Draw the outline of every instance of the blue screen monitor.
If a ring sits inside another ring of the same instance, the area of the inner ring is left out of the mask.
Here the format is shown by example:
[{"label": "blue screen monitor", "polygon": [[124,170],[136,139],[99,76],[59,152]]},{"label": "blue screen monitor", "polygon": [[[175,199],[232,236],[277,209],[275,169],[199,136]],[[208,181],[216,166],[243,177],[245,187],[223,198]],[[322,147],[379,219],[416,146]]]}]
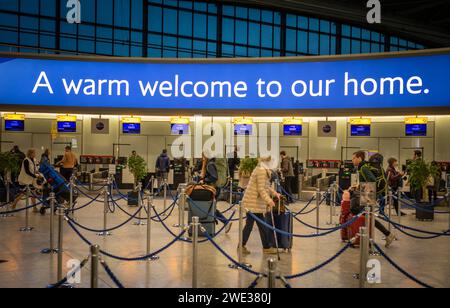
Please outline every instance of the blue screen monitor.
[{"label": "blue screen monitor", "polygon": [[371,125],[351,125],[351,136],[360,137],[370,137],[371,133]]},{"label": "blue screen monitor", "polygon": [[248,136],[252,135],[253,127],[251,124],[237,124],[235,125],[234,126],[234,133],[235,135],[240,136],[245,135],[243,136]]},{"label": "blue screen monitor", "polygon": [[171,134],[174,135],[185,135],[189,134],[189,124],[171,124]]},{"label": "blue screen monitor", "polygon": [[421,137],[419,136],[426,137],[427,135],[427,124],[406,124],[406,136],[416,136]]},{"label": "blue screen monitor", "polygon": [[302,125],[284,125],[284,136],[302,136]]},{"label": "blue screen monitor", "polygon": [[23,132],[25,128],[25,124],[23,120],[5,120],[5,131],[22,132]]},{"label": "blue screen monitor", "polygon": [[124,135],[125,134],[140,134],[141,132],[141,124],[139,123],[123,123],[122,130]]},{"label": "blue screen monitor", "polygon": [[75,133],[76,131],[76,122],[68,121],[62,121],[57,123],[57,129],[59,133]]}]

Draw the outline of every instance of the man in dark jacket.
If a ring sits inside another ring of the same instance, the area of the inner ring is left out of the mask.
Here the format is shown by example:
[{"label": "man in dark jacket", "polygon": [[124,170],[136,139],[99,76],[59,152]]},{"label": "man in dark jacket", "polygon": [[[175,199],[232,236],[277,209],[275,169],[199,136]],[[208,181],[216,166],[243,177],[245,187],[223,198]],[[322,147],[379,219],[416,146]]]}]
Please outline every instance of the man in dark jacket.
[{"label": "man in dark jacket", "polygon": [[229,174],[234,180],[234,176],[236,169],[237,171],[240,164],[240,160],[238,157],[238,150],[236,146],[234,150],[234,151],[228,159]]},{"label": "man in dark jacket", "polygon": [[[209,158],[209,160],[205,154],[203,154],[203,164],[206,164],[202,168],[201,181],[205,184],[215,187],[217,191],[216,198],[220,193],[220,188],[216,184],[219,178],[216,163],[216,158]],[[217,208],[215,213],[216,219],[225,224],[228,222],[226,218]],[[225,229],[225,233],[229,233],[232,226],[232,222],[229,222]]]},{"label": "man in dark jacket", "polygon": [[158,177],[164,179],[162,180],[167,180],[169,171],[170,169],[170,160],[167,154],[167,150],[165,149],[164,148],[161,155],[157,158],[155,167]]},{"label": "man in dark jacket", "polygon": [[294,201],[293,199],[292,186],[294,179],[295,176],[291,157],[288,156],[285,151],[280,152],[281,160],[281,169],[284,178],[283,187],[285,189],[289,203],[293,203]]},{"label": "man in dark jacket", "polygon": [[[353,154],[352,161],[355,167],[358,168],[359,179],[360,183],[377,183],[377,179],[376,175],[372,171],[370,165],[366,160],[366,154],[362,151],[358,151]],[[388,230],[384,226],[384,225],[377,220],[375,220],[375,227],[386,236],[386,247],[389,247],[396,239],[394,235]],[[352,207],[354,208],[353,204],[359,206],[361,211],[363,210],[359,200],[353,200],[352,196]]]}]

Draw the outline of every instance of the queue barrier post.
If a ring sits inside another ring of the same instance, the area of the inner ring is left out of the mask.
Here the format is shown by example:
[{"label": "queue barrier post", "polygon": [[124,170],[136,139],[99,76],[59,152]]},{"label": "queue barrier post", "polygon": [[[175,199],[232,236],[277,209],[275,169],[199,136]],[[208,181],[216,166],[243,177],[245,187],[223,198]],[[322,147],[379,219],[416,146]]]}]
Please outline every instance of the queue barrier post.
[{"label": "queue barrier post", "polygon": [[192,220],[192,288],[197,288],[198,286],[198,249],[199,229],[200,225],[199,221],[199,217],[193,217]]},{"label": "queue barrier post", "polygon": [[93,245],[90,247],[91,257],[91,271],[90,282],[91,288],[96,289],[98,288],[98,283],[99,265],[100,251],[100,247],[97,245]]},{"label": "queue barrier post", "polygon": [[57,263],[57,281],[61,281],[63,278],[63,251],[64,221],[64,217],[65,211],[64,207],[60,206],[58,209],[57,213],[58,217],[58,234]]},{"label": "queue barrier post", "polygon": [[185,225],[184,224],[184,216],[186,201],[186,189],[184,188],[182,188],[179,196],[178,205],[178,223],[173,225],[173,227],[178,228],[180,228],[180,231],[183,231]]},{"label": "queue barrier post", "polygon": [[50,228],[49,244],[49,248],[43,249],[42,252],[44,254],[53,254],[58,252],[58,251],[54,246],[54,220],[55,208],[56,200],[55,193],[51,191],[49,198],[48,198],[50,205],[50,212],[49,216],[50,222]]},{"label": "queue barrier post", "polygon": [[[142,185],[140,182],[137,187],[138,197],[138,208],[143,208],[143,202],[141,192],[142,194]],[[133,224],[133,225],[138,226],[145,226],[146,224],[142,219],[142,211],[139,211],[137,219]]]},{"label": "queue barrier post", "polygon": [[25,219],[25,227],[20,228],[19,231],[22,232],[29,232],[33,231],[34,228],[30,226],[30,220],[29,222],[30,217],[29,213],[30,201],[31,193],[30,188],[27,184],[26,189],[26,200]]},{"label": "queue barrier post", "polygon": [[109,203],[108,205],[109,194],[108,189],[105,187],[103,191],[104,198],[104,202],[103,221],[103,231],[97,234],[99,236],[106,237],[104,236],[109,236],[113,235],[109,232],[105,230],[107,230],[107,222],[109,210]]},{"label": "queue barrier post", "polygon": [[164,216],[166,216],[166,212],[165,212],[167,209],[167,181],[164,177],[163,182],[163,194],[164,194],[163,198],[164,198],[163,202]]},{"label": "queue barrier post", "polygon": [[316,230],[316,234],[319,234],[320,222],[320,213],[321,193],[320,189],[317,189],[316,194]]},{"label": "queue barrier post", "polygon": [[398,224],[401,225],[402,219],[402,214],[401,216],[402,210],[402,193],[400,189],[398,191]]},{"label": "queue barrier post", "polygon": [[333,225],[334,215],[334,185],[331,185],[328,192],[330,200],[330,204],[329,209],[330,210],[329,217],[330,220],[329,221],[327,224],[328,225]]},{"label": "queue barrier post", "polygon": [[388,211],[388,215],[389,219],[388,228],[389,232],[392,232],[392,225],[391,221],[392,215],[392,211],[394,202],[393,197],[393,193],[392,189],[389,189],[388,196],[388,207],[389,205]]},{"label": "queue barrier post", "polygon": [[277,264],[275,260],[271,258],[268,261],[268,288],[271,289],[272,289],[276,288],[276,280],[277,280],[276,276],[276,272]]},{"label": "queue barrier post", "polygon": [[71,178],[70,176],[69,187],[69,209],[73,210],[71,211],[72,215],[72,219],[75,219],[74,203],[73,201],[74,191],[75,183],[74,179],[74,175],[72,174]]},{"label": "queue barrier post", "polygon": [[229,179],[230,187],[229,191],[230,189],[229,202],[230,206],[233,205],[233,179],[230,175]]},{"label": "queue barrier post", "polygon": [[146,255],[150,257],[147,258],[148,261],[154,261],[159,260],[159,256],[155,255],[149,256],[151,252],[151,228],[152,220],[151,215],[153,207],[154,209],[153,202],[153,196],[147,196],[147,240],[146,251]]},{"label": "queue barrier post", "polygon": [[334,181],[333,186],[333,193],[332,197],[333,209],[333,216],[338,216],[337,211],[337,201],[338,189],[339,189],[338,185],[336,181]]},{"label": "queue barrier post", "polygon": [[[362,288],[366,288],[367,284],[367,266],[369,255],[369,246],[370,242],[366,227],[361,227],[360,230],[360,261],[359,282],[359,287]],[[367,207],[366,210],[368,210]]]}]

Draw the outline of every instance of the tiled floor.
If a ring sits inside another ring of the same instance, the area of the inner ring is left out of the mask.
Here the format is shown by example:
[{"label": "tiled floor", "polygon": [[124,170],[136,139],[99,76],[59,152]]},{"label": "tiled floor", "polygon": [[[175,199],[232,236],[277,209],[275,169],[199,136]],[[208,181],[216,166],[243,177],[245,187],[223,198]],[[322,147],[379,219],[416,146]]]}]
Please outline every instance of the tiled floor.
[{"label": "tiled floor", "polygon": [[[24,225],[24,213],[11,218],[0,218],[0,260],[10,260],[6,263],[0,263],[0,288],[14,287],[41,288],[56,281],[57,255],[41,255],[40,250],[48,246],[49,238],[49,217],[31,213],[31,225],[36,228],[30,233],[21,233],[17,231]],[[106,258],[112,270],[126,287],[155,287],[168,288],[191,287],[191,271],[192,249],[191,244],[178,242],[160,254],[160,260],[153,262],[121,262]],[[443,237],[431,240],[417,240],[398,234],[399,240],[389,249],[385,250],[389,256],[407,271],[430,285],[437,287],[450,287],[450,237]],[[340,238],[339,231],[325,237],[294,240],[294,248],[291,254],[282,254],[278,266],[282,274],[287,275],[305,271],[328,259],[343,247]],[[228,269],[229,261],[209,243],[202,243],[199,249],[199,274],[198,279],[200,287],[224,288],[247,287],[255,277],[243,271]],[[359,249],[350,249],[332,263],[320,270],[301,278],[290,281],[293,287],[358,287],[358,281],[353,278],[359,267]],[[134,257],[144,254],[146,245],[146,227],[129,224],[114,232],[112,237],[103,238],[89,232],[82,232],[88,239],[103,249],[116,255]],[[89,247],[66,225],[64,233],[64,244],[65,248],[64,261],[75,258],[80,260],[89,255]],[[382,284],[372,287],[420,287],[415,283],[402,275],[382,258],[378,257],[382,264]],[[92,228],[102,229],[103,204],[97,203],[76,213],[77,222]],[[255,228],[248,246],[252,253],[246,260],[257,271],[265,271],[268,258],[262,255],[258,233]],[[403,224],[431,231],[440,232],[448,227],[448,215],[438,215],[435,222],[416,222],[413,215],[411,214],[401,220]],[[217,243],[235,258],[238,238],[238,228],[236,222],[229,235],[222,234],[217,237]],[[152,250],[159,249],[174,238],[158,223],[152,223]],[[108,226],[117,225],[128,218],[125,214],[117,211],[109,216]],[[81,283],[75,287],[89,287],[90,263],[83,269]],[[104,271],[100,268],[100,287],[110,288],[115,286]],[[296,222],[294,232],[298,234],[310,234],[314,231]],[[329,219],[329,209],[324,205],[321,210],[322,227],[329,227],[325,224]],[[178,213],[176,209],[167,222],[170,227],[178,221]],[[300,218],[311,224],[315,224],[315,213]],[[157,209],[162,210],[162,200],[157,200]],[[130,212],[134,212],[122,200],[121,204]],[[259,287],[265,287],[267,282],[262,280]],[[87,203],[87,199],[82,197],[80,204]],[[303,204],[299,203],[293,209],[300,209]],[[221,203],[220,208],[228,208],[227,204]],[[383,243],[381,236],[376,241]],[[179,230],[171,227],[175,234]],[[335,223],[339,219],[334,217]]]}]

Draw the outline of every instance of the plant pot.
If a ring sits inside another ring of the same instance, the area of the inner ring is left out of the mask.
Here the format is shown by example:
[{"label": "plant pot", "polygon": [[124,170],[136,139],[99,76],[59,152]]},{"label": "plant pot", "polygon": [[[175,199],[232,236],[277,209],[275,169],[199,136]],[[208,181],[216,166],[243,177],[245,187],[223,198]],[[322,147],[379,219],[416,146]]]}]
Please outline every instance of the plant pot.
[{"label": "plant pot", "polygon": [[139,199],[139,193],[134,191],[130,191],[132,192],[128,192],[127,196],[128,202],[128,206],[132,206],[135,207],[139,206],[138,197]]}]

